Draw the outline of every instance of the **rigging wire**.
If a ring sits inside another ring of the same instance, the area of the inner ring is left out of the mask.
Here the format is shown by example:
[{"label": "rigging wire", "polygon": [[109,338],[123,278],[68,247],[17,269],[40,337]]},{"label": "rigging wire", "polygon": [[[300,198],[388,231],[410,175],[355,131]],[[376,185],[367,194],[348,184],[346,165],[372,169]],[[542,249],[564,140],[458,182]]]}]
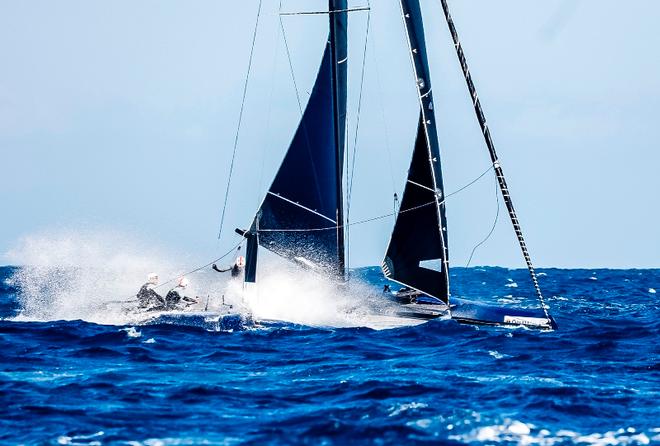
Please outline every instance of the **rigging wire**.
[{"label": "rigging wire", "polygon": [[396,187],[394,177],[394,173],[392,157],[392,153],[390,145],[389,127],[387,124],[387,118],[383,101],[383,90],[380,75],[380,66],[378,57],[377,42],[378,39],[371,39],[372,48],[372,52],[375,62],[376,84],[378,89],[377,94],[381,114],[382,126],[384,131],[385,145],[388,157],[388,164],[390,176],[392,192],[396,195]]},{"label": "rigging wire", "polygon": [[[403,210],[399,210],[398,214],[407,213],[436,204],[441,205],[449,198],[459,193],[474,184],[487,174],[495,166],[491,165],[486,170],[473,180],[465,185],[449,194],[445,195],[444,199],[439,202],[435,200]],[[229,250],[221,256],[201,266],[170,279],[158,285],[154,288],[160,288],[167,284],[171,283],[180,277],[195,273],[210,266],[219,261],[224,259],[237,249],[244,241],[246,237],[241,237],[241,240]],[[342,225],[323,228],[301,229],[277,229],[273,230],[265,229],[259,229],[260,232],[310,232],[331,230],[335,230],[342,227]],[[397,212],[390,213],[377,216],[350,223],[351,226],[364,224],[397,215]],[[499,195],[498,197],[498,214],[499,212]]]},{"label": "rigging wire", "polygon": [[[266,229],[260,228],[258,232],[313,232],[335,230],[347,226],[355,226],[387,218],[396,214],[392,213],[388,213],[354,222],[347,225],[338,225],[319,228],[291,229]],[[414,211],[438,203],[434,200],[411,208],[399,211],[399,214]]]},{"label": "rigging wire", "polygon": [[538,282],[537,274],[533,265],[511,197],[505,177],[498,158],[492,138],[467,62],[459,37],[448,7],[447,0],[439,0],[450,33],[454,44],[454,48],[471,98],[472,104],[494,167],[495,175],[515,233],[524,259],[541,307],[547,320],[552,321]]},{"label": "rigging wire", "polygon": [[[195,273],[212,265],[224,259],[228,256],[238,248],[239,248],[245,239],[243,236],[237,245],[234,246],[228,251],[221,256],[215,259],[204,265],[184,273],[176,276],[154,287],[154,289],[161,288],[166,285],[173,282],[179,278]],[[115,301],[119,303],[124,303],[133,302],[133,298],[137,297],[137,293],[124,300]]]},{"label": "rigging wire", "polygon": [[369,38],[370,22],[371,16],[369,12],[367,16],[365,43],[363,51],[363,55],[358,103],[356,118],[356,125],[353,144],[353,151],[351,161],[350,180],[347,201],[347,209],[350,213],[350,207],[354,175],[358,143],[359,128],[360,124],[361,111],[366,65],[367,46]]},{"label": "rigging wire", "polygon": [[447,195],[447,197],[458,194],[460,192],[468,188],[477,182],[493,169],[494,169],[494,165],[491,165],[477,177],[473,180],[460,188]]},{"label": "rigging wire", "polygon": [[[263,147],[261,157],[261,167],[260,167],[258,192],[256,195],[257,198],[256,207],[258,209],[264,194],[262,192],[263,185],[266,155],[266,149],[268,148],[268,144],[263,144]],[[269,96],[267,118],[265,134],[268,139],[270,136],[271,128],[273,99],[275,87],[275,82],[271,82]],[[279,59],[280,39],[279,37],[281,30],[278,26],[277,30],[276,43],[273,59],[273,63],[271,71],[274,77],[275,76]]]},{"label": "rigging wire", "polygon": [[[292,60],[285,29],[283,21],[281,14],[279,20],[282,33],[289,65],[290,70],[293,82],[300,113],[303,115],[302,101],[301,100],[299,90],[298,88],[293,65]],[[280,8],[281,10],[282,1],[280,0]]]},{"label": "rigging wire", "polygon": [[172,282],[178,278],[191,274],[195,273],[210,266],[219,261],[222,260],[228,256],[233,252],[242,244],[245,239],[243,236],[240,241],[228,251],[221,256],[217,258],[202,266],[201,266],[177,276],[162,283],[154,288],[159,288],[167,284]]},{"label": "rigging wire", "polygon": [[221,216],[220,227],[218,233],[218,240],[221,237],[223,228],[230,188],[240,132],[248,88],[254,53],[260,15],[261,15],[262,3],[263,0],[260,0],[258,7],[256,21],[254,28],[246,77],[243,90],[241,105],[239,113],[237,128],[234,140],[233,149],[229,172],[227,184],[225,192],[224,202]]},{"label": "rigging wire", "polygon": [[364,11],[370,11],[369,1],[366,6],[351,8],[342,9],[330,11],[310,11],[288,12],[280,12],[279,14],[282,16],[312,15],[324,15],[342,13]]},{"label": "rigging wire", "polygon": [[[302,129],[308,151],[310,152],[312,147],[310,141],[306,123],[304,117],[304,113],[300,94],[297,83],[291,55],[286,35],[286,31],[283,20],[283,15],[280,14],[279,19],[287,56],[292,79],[294,86],[297,101],[301,118],[300,125]],[[315,184],[317,189],[317,193],[320,197],[321,195],[319,188],[319,183],[316,172],[313,168],[312,171],[315,177]],[[280,12],[281,12],[282,0],[279,3]],[[311,151],[310,153],[311,158]]]},{"label": "rigging wire", "polygon": [[447,199],[461,192],[475,183],[486,175],[494,167],[493,164],[476,178],[467,184],[453,192],[446,195],[443,200],[439,201],[434,200],[414,207],[393,212],[376,216],[358,221],[345,225],[337,225],[320,228],[290,229],[259,229],[259,232],[310,232],[334,230],[347,226],[355,226],[379,220],[401,214],[417,210],[437,203],[439,206],[445,203]]},{"label": "rigging wire", "polygon": [[351,162],[351,167],[348,180],[347,202],[346,223],[347,230],[346,234],[347,242],[347,264],[350,269],[350,232],[348,229],[350,226],[350,216],[352,192],[355,166],[357,154],[359,129],[360,123],[361,111],[366,65],[366,60],[369,37],[371,15],[369,10],[367,16],[366,29],[361,72],[361,76],[358,103],[356,115],[356,124],[353,145],[353,152],[350,160]]},{"label": "rigging wire", "polygon": [[[302,101],[300,98],[300,92],[298,89],[298,83],[296,80],[296,73],[293,67],[293,60],[291,57],[291,51],[289,48],[289,43],[286,37],[286,30],[284,26],[283,16],[280,14],[280,28],[282,28],[282,37],[284,41],[284,46],[286,49],[286,55],[289,62],[289,68],[291,71],[291,78],[293,81],[293,87],[296,91],[296,99],[298,102],[298,109],[300,112],[300,125],[303,131],[303,135],[307,144],[307,150],[310,151],[312,146],[309,140],[309,134],[307,131],[307,126],[304,119],[305,115],[302,105]],[[321,196],[321,193],[319,189],[319,182],[315,170],[311,169],[314,175],[317,195]],[[282,0],[280,0],[280,12],[282,11]]]}]

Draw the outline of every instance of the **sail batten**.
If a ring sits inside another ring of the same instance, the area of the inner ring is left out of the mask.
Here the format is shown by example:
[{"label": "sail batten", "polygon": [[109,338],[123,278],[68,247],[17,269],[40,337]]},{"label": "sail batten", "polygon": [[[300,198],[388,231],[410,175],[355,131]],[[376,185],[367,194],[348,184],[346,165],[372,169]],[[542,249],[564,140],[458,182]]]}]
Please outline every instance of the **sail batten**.
[{"label": "sail batten", "polygon": [[337,222],[331,218],[324,215],[316,211],[317,210],[310,209],[301,204],[288,199],[288,198],[281,196],[281,195],[270,192],[268,192],[268,194],[281,199],[293,205],[319,216],[324,218],[334,224],[337,224]]}]

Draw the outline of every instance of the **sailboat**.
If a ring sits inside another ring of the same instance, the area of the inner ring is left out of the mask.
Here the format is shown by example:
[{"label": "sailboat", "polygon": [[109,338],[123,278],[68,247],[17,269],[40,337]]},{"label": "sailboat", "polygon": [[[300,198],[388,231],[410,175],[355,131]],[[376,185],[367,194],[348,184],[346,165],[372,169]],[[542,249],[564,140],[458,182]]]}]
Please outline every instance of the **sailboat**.
[{"label": "sailboat", "polygon": [[[556,329],[556,323],[548,312],[511,198],[446,0],[441,2],[457,54],[489,153],[496,178],[540,304],[539,310],[515,309],[482,304],[453,297],[450,292],[447,222],[441,160],[420,0],[399,0],[419,105],[419,116],[415,141],[411,142],[412,156],[403,194],[382,265],[383,276],[404,288],[387,294],[401,305],[402,315],[417,318],[449,317],[461,323],[528,327],[547,330]],[[346,137],[348,47],[347,28],[349,14],[366,8],[350,8],[346,0],[328,0],[328,11],[313,13],[328,15],[329,32],[314,85],[294,136],[271,184],[247,229],[235,229],[247,242],[244,282],[247,286],[257,282],[258,249],[264,248],[300,266],[334,278],[339,284],[347,280],[343,178]]]}]

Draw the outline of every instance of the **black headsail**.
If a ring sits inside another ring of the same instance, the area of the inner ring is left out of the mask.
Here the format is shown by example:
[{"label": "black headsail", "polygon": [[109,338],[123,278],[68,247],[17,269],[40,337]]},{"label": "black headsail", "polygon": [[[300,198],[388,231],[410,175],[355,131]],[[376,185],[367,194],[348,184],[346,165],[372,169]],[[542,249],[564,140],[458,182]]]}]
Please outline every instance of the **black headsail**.
[{"label": "black headsail", "polygon": [[382,268],[386,277],[446,302],[449,297],[447,236],[443,185],[438,141],[434,111],[431,84],[421,12],[418,0],[401,0],[401,6],[415,77],[420,104],[420,115],[416,140],[410,167],[398,215]]},{"label": "black headsail", "polygon": [[[249,240],[257,240],[258,244],[286,258],[343,278],[345,269],[342,177],[345,137],[347,94],[347,0],[329,0],[329,12],[330,32],[318,74],[300,123],[282,163],[247,235]],[[248,251],[247,263],[253,272],[256,259],[256,243],[253,242],[253,255]],[[254,274],[250,274],[245,281],[254,281]]]}]

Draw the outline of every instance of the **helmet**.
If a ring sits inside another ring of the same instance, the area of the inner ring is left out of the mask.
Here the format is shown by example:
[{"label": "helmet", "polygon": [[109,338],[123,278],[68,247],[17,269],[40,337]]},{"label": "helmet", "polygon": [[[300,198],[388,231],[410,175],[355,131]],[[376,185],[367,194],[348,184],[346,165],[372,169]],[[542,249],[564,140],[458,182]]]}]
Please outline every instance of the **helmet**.
[{"label": "helmet", "polygon": [[184,288],[188,286],[189,285],[189,281],[185,276],[184,278],[183,276],[179,278],[177,282],[177,285]]},{"label": "helmet", "polygon": [[147,277],[147,283],[154,285],[157,285],[159,280],[159,277],[157,273],[149,273]]}]

